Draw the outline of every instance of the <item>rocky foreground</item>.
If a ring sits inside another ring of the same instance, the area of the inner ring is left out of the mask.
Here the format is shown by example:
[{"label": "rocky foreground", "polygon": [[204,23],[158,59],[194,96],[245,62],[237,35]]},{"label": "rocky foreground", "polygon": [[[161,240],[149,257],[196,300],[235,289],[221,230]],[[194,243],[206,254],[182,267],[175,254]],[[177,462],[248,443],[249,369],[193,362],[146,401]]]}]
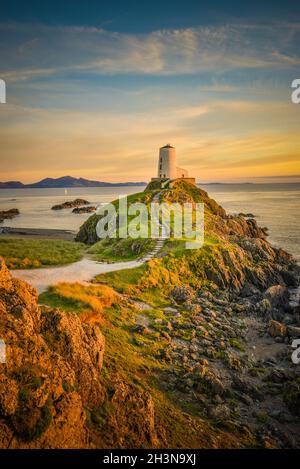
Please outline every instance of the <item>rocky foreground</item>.
[{"label": "rocky foreground", "polygon": [[[218,426],[251,434],[258,440],[256,444],[266,447],[292,448],[299,447],[300,413],[300,369],[291,360],[293,339],[300,336],[299,307],[293,311],[287,304],[288,290],[280,285],[268,288],[263,295],[257,293],[250,298],[231,297],[225,292],[194,291],[188,287],[175,287],[171,292],[172,306],[164,308],[165,319],[147,320],[145,315],[138,321],[137,330],[142,334],[149,334],[152,330],[160,330],[168,344],[161,354],[161,359],[169,363],[169,368],[162,373],[161,387],[164,391],[176,393],[180,399],[194,408],[203,416],[212,421]],[[281,322],[270,318],[280,318]]]},{"label": "rocky foreground", "polygon": [[6,345],[6,363],[0,363],[0,448],[31,447],[35,448],[54,447],[85,447],[88,443],[84,407],[85,403],[100,402],[103,397],[99,380],[99,376],[102,365],[104,349],[104,338],[98,327],[81,323],[80,319],[74,314],[61,313],[57,310],[41,310],[37,304],[37,292],[27,284],[12,277],[2,261],[0,271],[0,336]]},{"label": "rocky foreground", "polygon": [[[72,293],[90,305],[88,313],[66,312],[50,307],[38,308],[36,293],[30,286],[13,278],[2,262],[0,273],[0,337],[6,341],[7,362],[0,365],[0,446],[5,448],[106,447],[122,448],[151,447],[227,447],[300,448],[300,365],[292,361],[293,341],[300,337],[300,307],[291,302],[291,289],[298,287],[300,270],[293,258],[283,250],[272,247],[266,239],[266,230],[259,227],[253,217],[230,216],[203,191],[183,185],[160,191],[160,197],[166,201],[205,201],[207,242],[201,250],[185,252],[170,242],[161,250],[159,257],[123,277],[99,276],[91,287],[61,287],[58,293],[68,299]],[[81,227],[80,235],[91,243],[93,233],[90,222]],[[100,286],[110,291],[99,313]],[[149,200],[158,193],[152,187],[142,196]],[[94,214],[91,218],[93,226],[96,220]]]},{"label": "rocky foreground", "polygon": [[[2,359],[6,355],[5,363],[0,361],[0,448],[91,448],[112,446],[124,446],[127,436],[135,447],[144,446],[155,447],[159,445],[154,422],[154,405],[150,395],[122,379],[116,372],[108,390],[101,378],[105,345],[105,340],[98,324],[86,324],[77,315],[46,307],[39,307],[37,303],[37,292],[28,284],[12,277],[2,260],[0,266],[0,355]],[[95,428],[98,409],[104,409],[108,395],[111,402],[111,413],[105,430]],[[5,354],[2,348],[5,342]]]}]

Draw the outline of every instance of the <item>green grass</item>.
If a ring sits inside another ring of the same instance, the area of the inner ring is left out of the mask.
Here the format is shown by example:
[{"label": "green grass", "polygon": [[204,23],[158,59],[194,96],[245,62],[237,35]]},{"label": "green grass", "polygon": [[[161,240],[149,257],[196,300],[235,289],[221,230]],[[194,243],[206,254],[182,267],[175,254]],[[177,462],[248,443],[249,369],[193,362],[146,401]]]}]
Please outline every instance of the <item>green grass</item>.
[{"label": "green grass", "polygon": [[[89,217],[85,222],[80,228],[78,233],[75,240],[91,245],[96,244],[99,240],[96,230],[97,223],[103,216],[96,213]],[[133,194],[128,196],[127,201],[128,207],[132,204],[139,202],[146,204],[149,211],[149,205],[156,191],[147,191]],[[118,199],[111,202],[114,205],[117,215],[119,210],[119,201]],[[127,215],[127,225],[137,216],[135,215]],[[117,239],[119,235],[118,229],[118,225],[119,221],[117,219],[116,234]]]},{"label": "green grass", "polygon": [[145,276],[148,275],[148,269],[147,262],[139,267],[130,269],[110,272],[105,274],[101,274],[95,277],[94,281],[111,286],[115,290],[120,293],[129,295],[134,298],[149,304],[155,307],[163,307],[169,305],[169,300],[165,298],[165,295],[163,290],[158,291],[158,289],[154,287],[140,288],[138,286]]},{"label": "green grass", "polygon": [[68,264],[80,260],[83,254],[84,245],[70,241],[61,240],[37,239],[2,238],[0,241],[0,256],[3,257],[9,269],[16,269],[18,268],[27,269],[48,266]]},{"label": "green grass", "polygon": [[53,287],[50,287],[47,291],[43,292],[39,297],[39,304],[43,304],[55,308],[59,308],[67,312],[73,312],[78,313],[82,312],[87,309],[87,305],[81,301],[71,298],[67,298],[62,296],[57,293]]},{"label": "green grass", "polygon": [[186,250],[185,243],[185,241],[177,239],[169,239],[165,240],[164,244],[161,250],[161,253],[166,254],[171,254],[176,257],[179,257],[185,254]]},{"label": "green grass", "polygon": [[[173,239],[171,238],[166,240],[162,249],[161,248],[161,253],[166,254],[170,254],[175,257],[178,258],[187,254],[195,250],[186,250],[186,241],[190,241],[187,239]],[[216,237],[205,235],[203,247],[209,248],[210,246],[213,250],[214,246],[219,246],[219,241]]]},{"label": "green grass", "polygon": [[259,423],[263,424],[267,424],[270,418],[266,413],[262,412],[261,412],[257,414],[256,417]]},{"label": "green grass", "polygon": [[96,260],[101,261],[108,261],[113,262],[133,260],[143,257],[147,252],[152,250],[155,245],[155,241],[151,239],[141,239],[143,238],[135,239],[128,238],[124,239],[111,239],[107,238],[109,239],[104,239],[98,242],[88,249],[88,253],[92,255]]},{"label": "green grass", "polygon": [[238,339],[234,338],[230,338],[229,341],[230,345],[235,348],[242,352],[246,351],[245,350],[241,343],[240,343]]},{"label": "green grass", "polygon": [[[184,283],[188,283],[199,282],[203,273],[203,265],[209,264],[214,257],[216,252],[220,247],[216,238],[207,238],[205,244],[201,249],[193,250],[187,250],[183,241],[179,240],[166,240],[161,252],[168,255],[159,259],[153,259],[139,267],[135,268],[111,272],[105,274],[101,274],[95,277],[94,281],[112,286],[116,291],[130,295],[132,297],[148,303],[154,307],[162,307],[169,304],[169,292],[172,287]],[[196,275],[200,270],[200,276]]]},{"label": "green grass", "polygon": [[139,280],[142,278],[146,271],[146,266],[145,264],[137,268],[115,271],[100,275],[95,277],[95,282],[103,283],[109,285],[117,291],[121,293],[128,293],[131,289],[131,287],[135,287]]}]

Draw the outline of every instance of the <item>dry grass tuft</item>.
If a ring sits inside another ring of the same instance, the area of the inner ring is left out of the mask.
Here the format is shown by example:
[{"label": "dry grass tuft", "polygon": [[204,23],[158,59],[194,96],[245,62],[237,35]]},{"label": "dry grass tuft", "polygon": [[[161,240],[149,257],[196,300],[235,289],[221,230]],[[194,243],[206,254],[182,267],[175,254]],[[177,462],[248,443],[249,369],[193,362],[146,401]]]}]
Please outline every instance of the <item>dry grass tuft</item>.
[{"label": "dry grass tuft", "polygon": [[106,285],[85,285],[78,283],[66,283],[62,282],[52,287],[52,293],[64,299],[75,301],[87,307],[80,314],[82,320],[86,322],[99,323],[105,323],[105,319],[103,317],[103,310],[107,307],[109,307],[117,301],[118,295],[112,288]]}]

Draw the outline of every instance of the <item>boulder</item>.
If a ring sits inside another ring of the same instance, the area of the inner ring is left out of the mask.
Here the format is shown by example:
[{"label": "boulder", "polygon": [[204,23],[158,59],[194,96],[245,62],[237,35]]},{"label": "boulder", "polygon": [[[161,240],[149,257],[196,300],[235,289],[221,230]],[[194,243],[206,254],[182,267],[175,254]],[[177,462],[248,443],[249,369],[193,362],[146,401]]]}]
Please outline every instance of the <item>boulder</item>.
[{"label": "boulder", "polygon": [[175,308],[169,307],[165,307],[167,308],[163,308],[163,311],[167,314],[174,314],[178,312],[179,311]]},{"label": "boulder", "polygon": [[289,293],[288,289],[284,286],[280,285],[273,285],[265,291],[264,296],[265,299],[269,300],[270,304],[274,307],[282,307],[286,305],[289,301]]},{"label": "boulder", "polygon": [[290,287],[297,287],[299,283],[299,275],[298,273],[291,270],[282,270],[281,273],[281,275],[286,285]]},{"label": "boulder", "polygon": [[287,326],[287,332],[288,336],[294,339],[299,338],[300,338],[300,327],[292,326],[288,325],[290,326]]},{"label": "boulder", "polygon": [[184,286],[177,286],[173,288],[170,294],[173,299],[177,302],[180,303],[191,301],[194,297],[195,295],[191,287],[187,285],[182,285]]},{"label": "boulder", "polygon": [[82,207],[75,207],[72,211],[72,213],[78,214],[87,213],[92,213],[96,211],[98,209],[94,206],[86,206]]},{"label": "boulder", "polygon": [[269,335],[272,337],[285,337],[287,334],[287,327],[283,324],[279,322],[274,320],[270,320],[268,330]]},{"label": "boulder", "polygon": [[287,325],[287,326],[291,325],[295,322],[294,318],[290,315],[289,314],[285,314],[282,320],[283,324]]},{"label": "boulder", "polygon": [[19,215],[20,213],[18,209],[14,208],[6,211],[0,211],[0,223],[4,221],[6,219],[11,219]]},{"label": "boulder", "polygon": [[54,210],[59,210],[73,208],[91,204],[87,200],[78,198],[71,201],[67,201],[61,204],[54,205],[51,209]]},{"label": "boulder", "polygon": [[270,302],[268,299],[264,298],[258,304],[257,302],[256,308],[257,312],[265,318],[269,318],[271,317],[272,307]]}]

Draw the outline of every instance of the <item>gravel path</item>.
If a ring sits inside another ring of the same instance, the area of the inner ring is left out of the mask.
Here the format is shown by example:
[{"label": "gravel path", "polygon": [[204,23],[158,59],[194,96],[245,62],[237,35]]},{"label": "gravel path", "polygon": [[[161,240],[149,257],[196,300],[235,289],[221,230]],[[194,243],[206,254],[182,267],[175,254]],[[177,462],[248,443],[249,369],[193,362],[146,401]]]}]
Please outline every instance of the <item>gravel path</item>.
[{"label": "gravel path", "polygon": [[74,282],[85,283],[90,281],[97,275],[118,270],[128,269],[137,267],[141,265],[145,262],[143,259],[136,261],[123,262],[107,264],[85,258],[77,262],[65,266],[25,270],[15,270],[12,272],[14,277],[16,277],[27,282],[37,289],[41,293],[47,289],[50,286],[60,282]]}]

